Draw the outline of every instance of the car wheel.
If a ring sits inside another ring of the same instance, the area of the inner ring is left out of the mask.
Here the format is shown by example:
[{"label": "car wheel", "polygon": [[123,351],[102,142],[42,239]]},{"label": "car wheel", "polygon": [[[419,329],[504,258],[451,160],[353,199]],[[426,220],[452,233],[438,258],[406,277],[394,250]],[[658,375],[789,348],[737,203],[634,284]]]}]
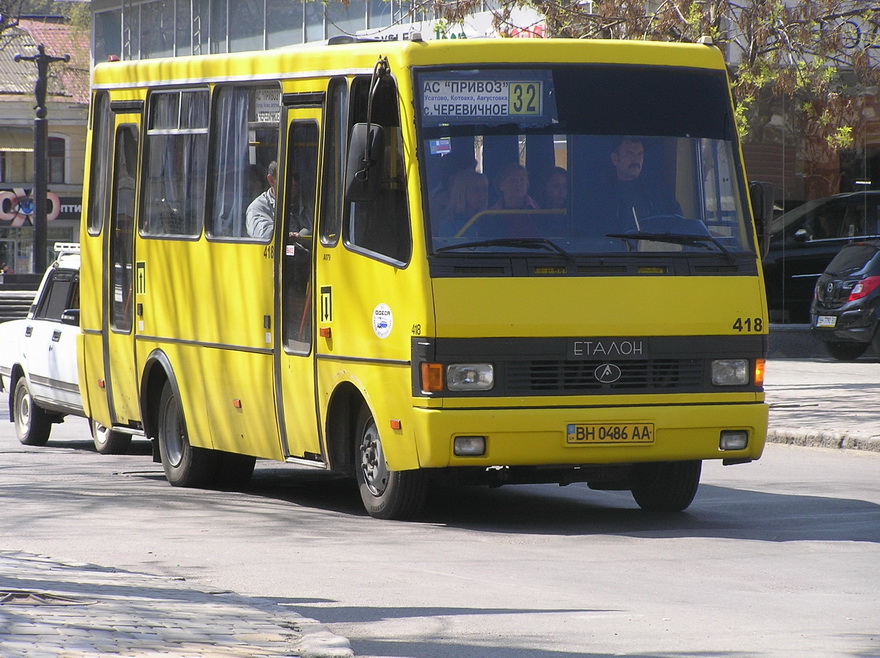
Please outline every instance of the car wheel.
[{"label": "car wheel", "polygon": [[360,412],[356,426],[354,463],[358,485],[362,501],[368,513],[375,518],[388,519],[400,519],[411,518],[420,512],[426,499],[427,489],[427,473],[421,470],[395,471],[389,470],[386,462],[378,429],[369,409],[364,405]]},{"label": "car wheel", "polygon": [[48,441],[51,429],[51,423],[47,413],[35,404],[28,387],[26,378],[22,376],[16,382],[13,399],[14,409],[13,413],[16,432],[19,442],[25,445],[36,446],[44,445]]},{"label": "car wheel", "polygon": [[91,430],[94,442],[97,452],[104,454],[126,454],[129,448],[132,440],[131,435],[109,429],[92,419],[90,419]]},{"label": "car wheel", "polygon": [[858,359],[869,347],[869,343],[839,342],[829,342],[825,341],[824,346],[829,355],[835,359],[843,361],[852,361]]},{"label": "car wheel", "polygon": [[217,474],[219,458],[218,452],[208,449],[194,447],[190,444],[182,410],[170,384],[166,383],[161,394],[157,430],[159,448],[164,471],[168,482],[174,486],[189,487],[205,487],[213,484]]},{"label": "car wheel", "polygon": [[646,511],[667,512],[678,512],[688,508],[695,496],[699,485],[702,461],[687,461],[685,462],[652,463],[636,465],[631,476],[631,490],[633,497],[639,506]]}]

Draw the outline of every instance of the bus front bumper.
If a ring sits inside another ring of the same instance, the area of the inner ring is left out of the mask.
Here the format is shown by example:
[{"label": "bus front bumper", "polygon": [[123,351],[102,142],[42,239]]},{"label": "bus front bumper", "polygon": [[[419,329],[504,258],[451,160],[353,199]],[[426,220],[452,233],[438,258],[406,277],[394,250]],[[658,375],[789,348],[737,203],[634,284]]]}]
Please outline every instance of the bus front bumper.
[{"label": "bus front bumper", "polygon": [[[761,457],[767,432],[768,406],[764,402],[731,404],[588,408],[495,409],[414,409],[416,447],[420,468],[497,466],[615,464],[646,462],[721,459],[733,463],[755,460]],[[485,450],[479,454],[481,443]]]}]

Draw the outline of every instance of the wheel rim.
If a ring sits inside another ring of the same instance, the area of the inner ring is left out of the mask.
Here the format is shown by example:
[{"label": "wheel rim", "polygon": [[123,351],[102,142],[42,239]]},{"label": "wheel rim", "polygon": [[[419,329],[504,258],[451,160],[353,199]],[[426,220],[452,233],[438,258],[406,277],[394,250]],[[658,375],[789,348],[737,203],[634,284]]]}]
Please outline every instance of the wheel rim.
[{"label": "wheel rim", "polygon": [[19,388],[16,418],[16,423],[18,427],[20,435],[24,436],[28,433],[30,425],[31,409],[31,397],[27,388],[23,386]]},{"label": "wheel rim", "polygon": [[172,396],[168,401],[163,418],[163,447],[166,459],[171,466],[175,467],[179,466],[182,461],[186,443],[182,425],[180,421],[180,414],[175,400]]},{"label": "wheel rim", "polygon": [[109,438],[110,430],[99,423],[94,422],[94,438],[95,442],[102,445],[106,444]]},{"label": "wheel rim", "polygon": [[385,462],[380,437],[375,423],[371,418],[365,427],[361,441],[360,449],[361,457],[361,472],[366,486],[372,495],[380,496],[386,491],[388,480],[388,470]]}]

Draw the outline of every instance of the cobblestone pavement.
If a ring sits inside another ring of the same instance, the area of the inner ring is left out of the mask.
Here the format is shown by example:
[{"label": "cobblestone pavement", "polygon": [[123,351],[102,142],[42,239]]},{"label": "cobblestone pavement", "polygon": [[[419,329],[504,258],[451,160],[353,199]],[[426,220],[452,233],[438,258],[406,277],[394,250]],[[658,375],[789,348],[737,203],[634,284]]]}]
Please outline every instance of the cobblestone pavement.
[{"label": "cobblestone pavement", "polygon": [[768,360],[765,384],[765,394],[769,409],[768,441],[772,442],[814,447],[840,448],[880,452],[880,378],[880,364],[877,357],[871,356],[852,362],[835,361],[826,356]]},{"label": "cobblestone pavement", "polygon": [[0,551],[0,657],[5,658],[66,658],[118,656],[193,658],[265,657],[346,658],[353,655],[347,640],[331,633],[316,621],[305,618],[267,599],[259,599],[193,585],[183,580],[124,571],[85,564],[67,564],[30,554]]}]

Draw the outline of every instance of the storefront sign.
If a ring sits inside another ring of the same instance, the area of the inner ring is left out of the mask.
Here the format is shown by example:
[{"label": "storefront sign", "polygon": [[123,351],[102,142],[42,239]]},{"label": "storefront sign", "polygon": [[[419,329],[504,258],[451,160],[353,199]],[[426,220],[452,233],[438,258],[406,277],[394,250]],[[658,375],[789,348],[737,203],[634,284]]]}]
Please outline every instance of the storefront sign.
[{"label": "storefront sign", "polygon": [[[23,188],[0,190],[0,226],[7,227],[33,226],[33,218],[35,211],[35,200],[31,195],[33,190],[27,190]],[[82,197],[60,197],[50,191],[47,195],[47,221],[62,220],[79,220],[82,206]]]}]

